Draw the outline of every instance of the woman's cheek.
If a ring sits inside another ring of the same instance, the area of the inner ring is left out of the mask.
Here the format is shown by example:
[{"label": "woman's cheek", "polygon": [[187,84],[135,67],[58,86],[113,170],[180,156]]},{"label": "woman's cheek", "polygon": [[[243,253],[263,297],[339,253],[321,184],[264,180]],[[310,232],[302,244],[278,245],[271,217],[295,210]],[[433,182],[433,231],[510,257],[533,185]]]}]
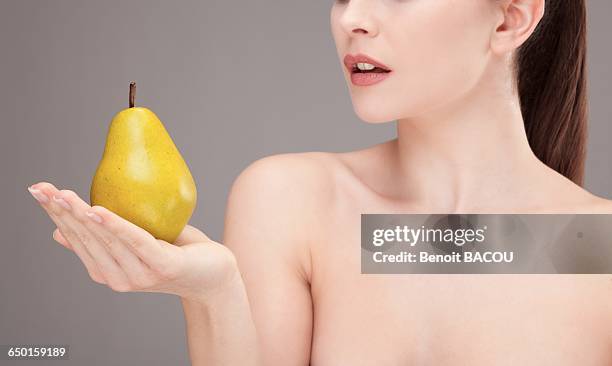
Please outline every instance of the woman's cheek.
[{"label": "woman's cheek", "polygon": [[397,103],[403,100],[402,117],[414,117],[431,110],[441,107],[445,104],[460,97],[471,89],[476,86],[483,73],[486,66],[486,48],[482,41],[469,32],[462,33],[450,28],[442,28],[434,32],[425,34],[409,44],[406,48],[409,52],[403,58],[402,67],[393,83],[398,97]]}]

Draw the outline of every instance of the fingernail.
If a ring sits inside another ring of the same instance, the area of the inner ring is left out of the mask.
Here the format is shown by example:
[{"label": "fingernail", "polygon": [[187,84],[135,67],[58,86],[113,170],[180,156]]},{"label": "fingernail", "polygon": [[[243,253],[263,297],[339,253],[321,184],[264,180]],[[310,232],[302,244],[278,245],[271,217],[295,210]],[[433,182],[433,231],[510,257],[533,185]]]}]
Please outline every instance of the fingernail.
[{"label": "fingernail", "polygon": [[28,187],[28,189],[29,191],[36,200],[42,203],[46,203],[50,200],[48,198],[41,190]]},{"label": "fingernail", "polygon": [[53,198],[54,201],[62,207],[67,210],[71,210],[71,207],[65,200],[54,195]]},{"label": "fingernail", "polygon": [[88,212],[90,211],[86,212],[86,215],[92,219],[94,221],[98,223],[102,223],[102,218],[98,215],[92,212]]}]

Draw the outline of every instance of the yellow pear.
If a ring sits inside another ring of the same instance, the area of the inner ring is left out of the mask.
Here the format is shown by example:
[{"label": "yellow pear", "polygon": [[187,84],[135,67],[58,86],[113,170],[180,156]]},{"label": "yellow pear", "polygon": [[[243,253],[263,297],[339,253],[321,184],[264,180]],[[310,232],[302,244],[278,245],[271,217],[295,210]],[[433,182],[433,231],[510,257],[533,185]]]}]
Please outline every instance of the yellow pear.
[{"label": "yellow pear", "polygon": [[108,132],[104,152],[92,181],[90,192],[90,204],[104,207],[152,234],[156,238],[173,243],[190,219],[197,201],[197,190],[189,168],[162,123],[152,111],[143,107],[134,107],[135,83],[131,82],[130,87],[130,98],[129,107],[116,114],[112,120]]}]

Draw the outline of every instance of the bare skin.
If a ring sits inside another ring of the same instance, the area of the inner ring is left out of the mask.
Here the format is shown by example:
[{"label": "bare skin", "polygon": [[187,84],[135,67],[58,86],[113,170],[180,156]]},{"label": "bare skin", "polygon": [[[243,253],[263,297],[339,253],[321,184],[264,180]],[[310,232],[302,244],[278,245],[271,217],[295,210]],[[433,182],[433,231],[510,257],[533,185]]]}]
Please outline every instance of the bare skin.
[{"label": "bare skin", "polygon": [[[603,365],[612,362],[612,275],[577,276],[559,275],[360,275],[359,233],[360,217],[355,213],[368,212],[422,213],[418,206],[390,200],[377,194],[352,172],[355,157],[361,154],[375,156],[393,148],[390,143],[359,153],[313,156],[331,168],[336,194],[324,211],[329,213],[320,223],[326,228],[319,241],[313,245],[311,262],[312,276],[311,290],[314,301],[315,314],[312,356],[312,365],[404,365],[408,364],[499,365],[534,364],[575,365]],[[575,186],[571,197],[577,201],[572,205],[560,206],[554,199],[543,206],[551,208],[546,210],[520,210],[521,202],[514,208],[489,202],[490,206],[470,212],[490,213],[509,212],[612,213],[612,203],[592,196]],[[567,190],[565,179],[548,180],[550,189]]]},{"label": "bare skin", "polygon": [[[177,243],[180,249],[192,247],[189,254],[195,268],[183,263],[182,270],[161,277],[151,276],[147,288],[136,274],[128,283],[112,282],[116,274],[132,271],[116,251],[123,244],[130,251],[133,245],[149,252],[154,243],[131,241],[132,234],[145,234],[128,224],[114,234],[114,226],[122,221],[99,206],[92,209],[101,212],[109,229],[96,234],[71,222],[72,229],[64,227],[76,208],[67,212],[51,201],[44,206],[60,226],[53,237],[68,248],[101,246],[90,235],[111,236],[109,251],[118,264],[115,270],[102,269],[96,281],[121,292],[140,291],[174,293],[182,297],[187,321],[190,351],[194,365],[403,365],[407,364],[502,365],[530,364],[573,365],[605,365],[612,361],[612,275],[360,275],[359,214],[363,212],[422,213],[416,205],[382,196],[365,183],[365,177],[354,174],[361,169],[376,171],[380,165],[364,163],[389,158],[397,141],[391,141],[365,150],[341,154],[311,153],[277,155],[259,160],[246,169],[234,183],[228,204],[224,242],[235,256],[238,266],[221,251],[195,228],[188,227]],[[553,196],[546,211],[520,210],[520,202],[516,205],[517,212],[582,213],[612,213],[612,202],[589,194],[576,185],[570,194],[566,178],[549,179],[545,192],[565,190],[575,202],[561,207]],[[35,185],[48,194],[64,197],[74,207],[79,207],[78,198],[70,191],[57,191],[47,182]],[[161,266],[172,269],[172,250],[157,257]],[[470,212],[516,212],[491,204],[488,208]],[[239,268],[242,282],[232,275],[232,268]],[[92,268],[102,268],[100,259],[94,259]],[[84,226],[97,226],[81,216]]]},{"label": "bare skin", "polygon": [[[193,365],[323,366],[334,365],[612,365],[612,276],[606,275],[360,275],[360,213],[612,213],[612,202],[588,192],[540,162],[530,151],[509,70],[510,54],[532,33],[543,12],[543,0],[381,1],[357,0],[335,2],[331,14],[331,24],[340,59],[347,53],[366,52],[392,67],[394,75],[377,86],[362,88],[351,85],[349,73],[344,69],[356,114],[367,123],[397,120],[397,139],[357,151],[341,153],[318,152],[276,155],[253,162],[235,181],[228,200],[223,245],[211,241],[199,230],[188,225],[175,245],[152,238],[149,234],[101,207],[90,207],[71,191],[57,189],[47,182],[32,186],[43,207],[58,226],[53,238],[79,255],[93,280],[119,291],[142,291],[172,293],[181,297],[185,309],[190,353]],[[92,221],[87,212],[99,213],[103,222]],[[70,208],[64,208],[50,197],[63,198]]]}]

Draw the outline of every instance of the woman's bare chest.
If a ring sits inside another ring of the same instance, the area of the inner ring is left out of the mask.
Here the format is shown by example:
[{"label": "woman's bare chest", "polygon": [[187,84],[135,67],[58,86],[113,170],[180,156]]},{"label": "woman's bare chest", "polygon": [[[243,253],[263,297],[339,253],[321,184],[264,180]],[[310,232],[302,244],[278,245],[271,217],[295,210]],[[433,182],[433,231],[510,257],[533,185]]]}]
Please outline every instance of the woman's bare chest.
[{"label": "woman's bare chest", "polygon": [[388,279],[377,277],[362,279],[339,276],[335,279],[329,278],[327,285],[315,289],[313,348],[313,359],[322,361],[312,365],[426,365],[457,364],[474,365],[612,365],[612,318],[611,283],[603,279],[579,280],[561,277],[557,280],[532,278],[525,276],[519,281],[492,277],[482,279],[469,276],[451,277],[409,275],[399,279]]},{"label": "woman's bare chest", "polygon": [[338,220],[326,243],[313,248],[312,260],[314,315],[312,365],[493,365],[612,365],[612,275],[383,275],[361,274],[360,260],[359,222],[357,217]]}]

